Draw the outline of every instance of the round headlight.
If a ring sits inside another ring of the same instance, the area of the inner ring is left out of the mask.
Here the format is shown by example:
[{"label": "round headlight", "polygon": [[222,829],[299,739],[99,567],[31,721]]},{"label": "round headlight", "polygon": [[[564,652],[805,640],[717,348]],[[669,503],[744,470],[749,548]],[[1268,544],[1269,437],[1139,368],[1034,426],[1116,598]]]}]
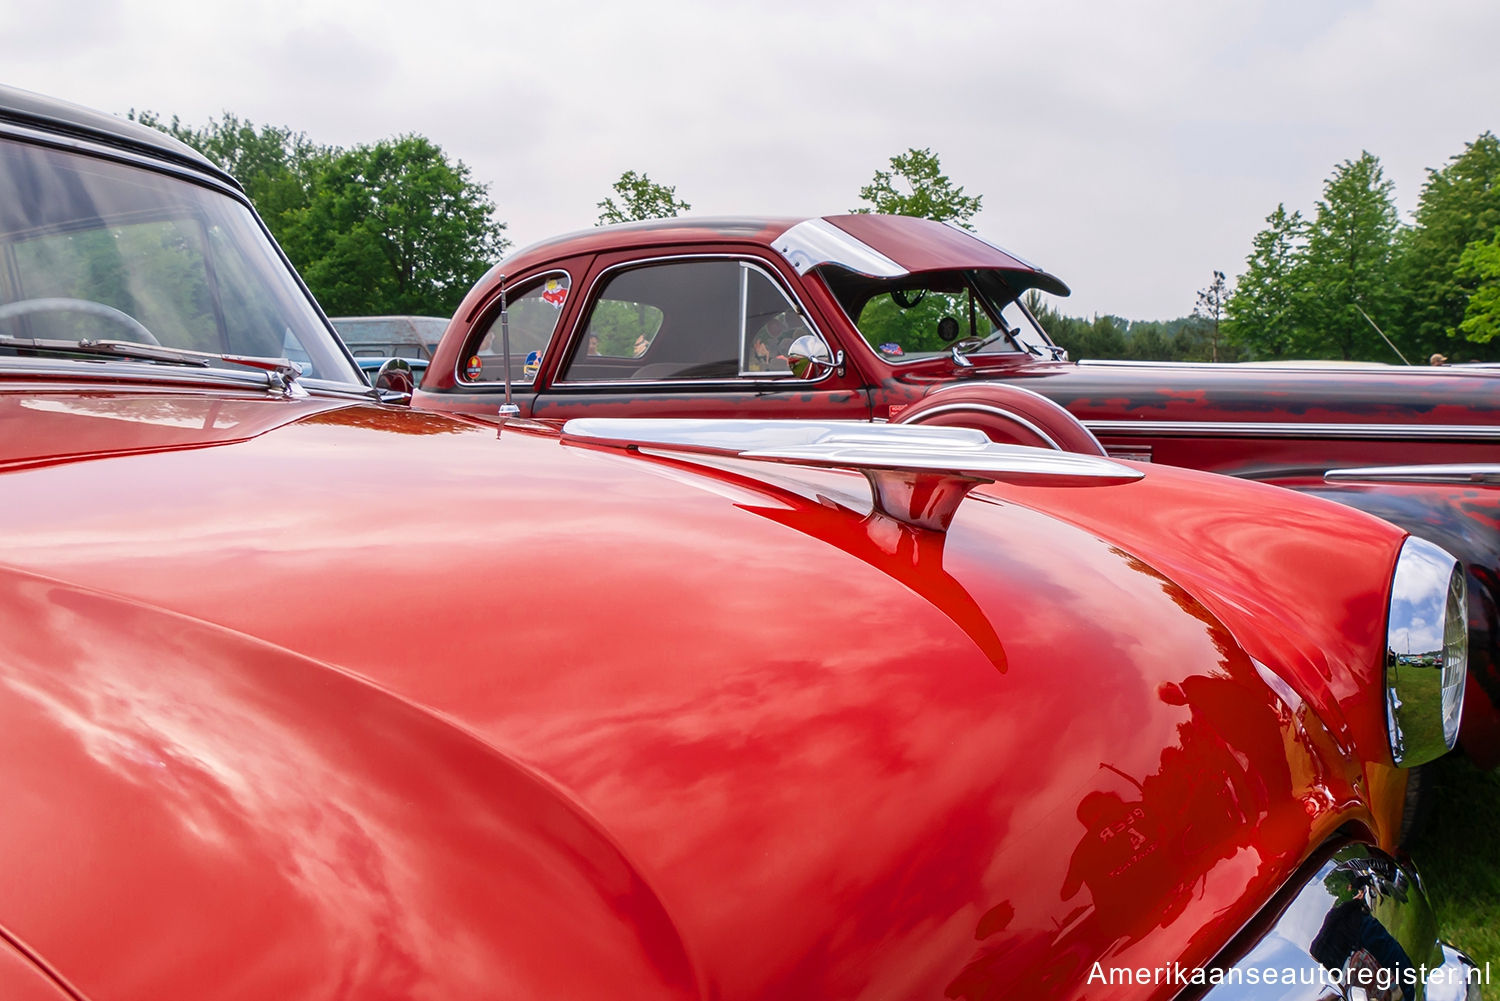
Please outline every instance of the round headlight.
[{"label": "round headlight", "polygon": [[1413,536],[1405,540],[1394,574],[1388,620],[1386,670],[1387,725],[1392,754],[1397,766],[1410,767],[1430,761],[1452,749],[1457,741],[1467,669],[1468,647],[1466,584],[1463,568],[1454,557],[1437,545]]}]

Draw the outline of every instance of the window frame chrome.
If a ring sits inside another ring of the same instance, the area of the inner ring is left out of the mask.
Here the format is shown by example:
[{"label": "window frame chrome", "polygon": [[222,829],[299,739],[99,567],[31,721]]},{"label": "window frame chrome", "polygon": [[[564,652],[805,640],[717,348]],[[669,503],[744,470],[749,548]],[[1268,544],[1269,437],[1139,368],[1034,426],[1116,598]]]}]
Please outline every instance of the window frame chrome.
[{"label": "window frame chrome", "polygon": [[[614,389],[622,386],[658,388],[715,386],[727,387],[751,384],[806,387],[816,385],[832,377],[834,372],[825,372],[814,379],[800,379],[790,373],[755,373],[703,378],[623,380],[564,380],[563,367],[571,364],[604,283],[618,271],[679,262],[720,260],[752,265],[765,273],[794,306],[812,334],[816,336],[834,353],[833,345],[816,322],[797,291],[784,281],[770,261],[759,255],[717,252],[696,254],[674,254],[620,261],[599,271],[589,283],[584,303],[569,332],[562,354],[565,361],[548,388],[563,390]],[[737,369],[742,367],[744,311],[742,300],[740,357],[736,359]]]},{"label": "window frame chrome", "polygon": [[[466,360],[472,354],[471,347],[477,346],[476,337],[481,341],[484,337],[478,333],[482,328],[488,334],[500,314],[486,310],[470,328],[463,348],[455,359],[453,376],[456,389],[466,390],[505,386],[506,381],[503,377],[495,380],[471,381],[463,378],[463,371]],[[541,273],[529,276],[522,281],[503,283],[498,292],[504,292],[503,296],[498,294],[493,297],[492,305],[504,304],[506,310],[515,303],[510,294],[511,289],[530,285],[534,282],[544,282],[550,276],[561,275],[567,279],[570,297],[574,286],[571,274],[564,268],[553,268]],[[558,321],[548,339],[549,346],[556,335],[567,306],[566,300],[559,310]],[[536,379],[536,375],[524,382],[511,378],[510,385],[534,386]],[[540,375],[540,366],[546,359],[545,351],[540,360],[537,375]],[[507,369],[511,360],[506,359]]]}]

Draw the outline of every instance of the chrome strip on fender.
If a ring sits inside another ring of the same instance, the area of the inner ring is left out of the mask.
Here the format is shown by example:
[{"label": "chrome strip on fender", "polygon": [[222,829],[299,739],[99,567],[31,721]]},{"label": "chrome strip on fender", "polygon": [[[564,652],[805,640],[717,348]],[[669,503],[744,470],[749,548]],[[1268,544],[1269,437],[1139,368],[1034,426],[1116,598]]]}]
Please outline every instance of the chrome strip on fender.
[{"label": "chrome strip on fender", "polygon": [[1500,464],[1432,464],[1396,466],[1348,468],[1331,470],[1324,474],[1324,480],[1329,483],[1352,482],[1456,484],[1500,485]]},{"label": "chrome strip on fender", "polygon": [[1352,424],[1241,422],[1092,420],[1084,420],[1084,424],[1099,437],[1137,435],[1167,437],[1308,437],[1354,439],[1471,439],[1500,440],[1500,425]]}]

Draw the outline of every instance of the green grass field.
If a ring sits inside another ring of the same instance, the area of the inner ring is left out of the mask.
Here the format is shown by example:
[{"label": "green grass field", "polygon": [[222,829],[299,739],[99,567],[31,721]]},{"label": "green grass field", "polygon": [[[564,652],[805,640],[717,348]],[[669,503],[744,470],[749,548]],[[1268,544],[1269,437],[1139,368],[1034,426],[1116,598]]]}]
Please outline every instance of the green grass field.
[{"label": "green grass field", "polygon": [[[1429,822],[1410,849],[1437,912],[1444,938],[1470,955],[1481,967],[1490,961],[1500,977],[1500,773],[1479,771],[1458,756],[1451,755],[1433,765],[1435,802]],[[1496,996],[1496,987],[1486,988],[1486,996]]]}]

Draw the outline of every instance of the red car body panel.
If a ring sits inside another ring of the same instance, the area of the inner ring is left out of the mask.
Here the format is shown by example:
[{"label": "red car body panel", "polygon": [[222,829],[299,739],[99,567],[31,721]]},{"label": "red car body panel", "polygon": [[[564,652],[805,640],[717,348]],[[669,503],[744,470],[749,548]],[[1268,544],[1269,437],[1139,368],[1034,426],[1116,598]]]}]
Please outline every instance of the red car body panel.
[{"label": "red car body panel", "polygon": [[[796,220],[664,220],[561,237],[523,250],[496,268],[470,292],[451,324],[413,402],[421,408],[493,415],[500,396],[495,386],[466,386],[456,376],[475,329],[495,317],[502,272],[510,288],[557,267],[569,271],[573,288],[534,383],[512,387],[521,415],[560,420],[580,416],[825,418],[899,421],[910,406],[952,385],[982,388],[1000,381],[1039,393],[1062,405],[1090,429],[1110,454],[1248,478],[1320,494],[1373,513],[1450,548],[1469,570],[1471,677],[1483,697],[1466,705],[1462,744],[1477,764],[1500,764],[1500,486],[1344,489],[1322,484],[1325,470],[1416,463],[1484,463],[1500,468],[1500,371],[1474,366],[1414,370],[1372,366],[1073,364],[1017,352],[973,355],[967,368],[946,357],[895,361],[872,349],[851,323],[818,267],[800,275],[774,247]],[[602,275],[627,263],[716,254],[752,261],[775,277],[803,308],[808,322],[844,361],[840,369],[814,381],[740,378],[693,384],[568,385],[559,378]],[[913,273],[952,268],[992,268],[1023,277],[1017,287],[1044,281],[1031,265],[950,227],[902,217],[851,215],[824,219]],[[977,415],[972,425],[990,430]]]},{"label": "red car body panel", "polygon": [[[15,448],[5,483],[0,632],[28,639],[5,645],[0,686],[1,801],[26,804],[26,824],[1,825],[0,856],[32,863],[0,867],[4,927],[92,998],[330,994],[389,997],[640,995],[736,998],[1011,997],[1017,982],[1054,997],[1083,996],[1088,966],[1206,962],[1320,843],[1348,824],[1390,848],[1403,780],[1387,762],[1379,681],[1383,602],[1401,531],[1347,508],[1165,468],[1115,488],[980,488],[943,535],[878,527],[858,505],[864,482],[854,474],[807,475],[570,445],[547,433],[365,405],[307,413],[289,400],[259,436],[230,442],[145,420],[130,395],[98,394],[65,420],[90,424],[95,459],[32,464]],[[59,455],[75,434],[61,425],[30,442],[35,456]],[[2,398],[27,413],[60,397],[37,391]],[[79,924],[77,898],[94,900],[96,921]],[[403,490],[371,489],[400,468]],[[391,528],[421,521],[421,539]],[[1290,530],[1313,517],[1325,532]]]}]

